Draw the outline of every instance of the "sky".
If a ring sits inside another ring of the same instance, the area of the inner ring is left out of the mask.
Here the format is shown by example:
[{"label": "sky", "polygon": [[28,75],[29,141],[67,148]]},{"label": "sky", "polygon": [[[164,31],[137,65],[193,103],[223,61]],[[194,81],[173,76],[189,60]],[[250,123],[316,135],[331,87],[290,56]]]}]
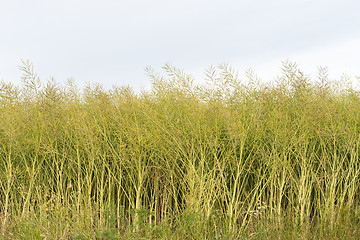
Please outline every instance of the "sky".
[{"label": "sky", "polygon": [[298,63],[300,69],[311,77],[316,77],[318,67],[328,67],[330,77],[338,78],[345,73],[351,77],[360,76],[360,1],[354,0],[181,0],[98,0],[64,0],[60,1],[46,0],[13,0],[0,2],[0,79],[17,84],[21,82],[22,73],[19,69],[22,60],[29,60],[44,83],[52,77],[61,83],[72,77],[80,87],[87,82],[101,83],[106,87],[129,85],[137,91],[152,85],[144,70],[146,66],[151,66],[158,72],[162,73],[162,66],[169,63],[193,75],[199,83],[205,78],[204,72],[207,67],[226,62],[243,74],[249,68],[253,69],[263,81],[272,81],[281,71],[281,62],[287,60]]}]

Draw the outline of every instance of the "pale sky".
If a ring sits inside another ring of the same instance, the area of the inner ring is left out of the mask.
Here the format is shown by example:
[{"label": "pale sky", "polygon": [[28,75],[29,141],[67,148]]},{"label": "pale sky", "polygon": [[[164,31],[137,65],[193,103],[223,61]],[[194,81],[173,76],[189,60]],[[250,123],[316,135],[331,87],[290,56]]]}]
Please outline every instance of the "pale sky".
[{"label": "pale sky", "polygon": [[206,67],[227,62],[242,73],[250,67],[265,81],[270,81],[280,73],[281,61],[288,60],[297,62],[301,70],[315,78],[318,66],[328,66],[330,77],[338,78],[344,73],[353,76],[360,76],[360,1],[352,0],[233,0],[126,0],[64,0],[60,1],[44,0],[0,0],[0,79],[20,84],[21,73],[18,69],[22,59],[31,61],[44,83],[52,76],[59,82],[65,82],[67,78],[74,78],[76,83],[81,86],[86,82],[100,82],[108,89],[113,85],[129,85],[136,90],[150,86],[150,81],[143,70],[147,66],[152,66],[160,73],[164,64],[169,63],[193,75],[200,83],[204,77],[203,73]]}]

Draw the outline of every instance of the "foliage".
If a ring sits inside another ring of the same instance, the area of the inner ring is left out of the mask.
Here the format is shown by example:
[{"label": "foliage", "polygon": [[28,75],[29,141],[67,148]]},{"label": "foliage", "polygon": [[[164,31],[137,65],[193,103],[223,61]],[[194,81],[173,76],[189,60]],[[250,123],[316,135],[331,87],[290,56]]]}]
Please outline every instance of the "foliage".
[{"label": "foliage", "polygon": [[294,63],[284,62],[282,75],[273,83],[261,83],[253,72],[246,73],[247,80],[241,80],[236,71],[226,64],[208,68],[206,84],[196,85],[192,77],[168,64],[164,68],[166,76],[162,76],[147,68],[148,74],[152,80],[152,90],[136,93],[126,87],[114,87],[107,91],[100,84],[89,85],[81,91],[71,80],[63,87],[53,79],[43,86],[29,62],[23,62],[23,85],[19,87],[5,82],[0,83],[0,218],[1,236],[5,239],[32,238],[39,239],[220,239],[315,238],[319,239],[340,238],[359,238],[360,114],[360,92],[347,85],[341,89],[341,82],[329,81],[325,69],[319,69],[319,77],[315,82],[301,72]]}]

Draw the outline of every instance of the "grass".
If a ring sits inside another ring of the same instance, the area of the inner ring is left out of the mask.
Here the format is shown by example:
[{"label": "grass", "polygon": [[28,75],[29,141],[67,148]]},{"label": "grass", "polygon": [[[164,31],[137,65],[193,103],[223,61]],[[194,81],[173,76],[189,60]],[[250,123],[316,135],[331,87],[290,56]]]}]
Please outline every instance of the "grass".
[{"label": "grass", "polygon": [[312,80],[302,73],[293,62],[284,62],[281,76],[271,83],[261,83],[253,72],[247,72],[245,80],[240,80],[235,70],[225,64],[207,69],[207,84],[197,86],[191,76],[169,65],[164,65],[165,77],[148,68],[147,72],[152,81],[152,89],[136,93],[127,87],[114,87],[108,91],[98,84],[89,85],[80,90],[70,79],[66,85],[61,85],[52,79],[45,84],[41,83],[30,62],[22,62],[23,83],[20,87],[1,81],[0,93],[0,238],[5,239],[298,239],[360,239],[359,177],[360,173],[360,92],[349,85],[345,77],[336,82],[328,79],[326,69],[320,69],[318,78]]}]

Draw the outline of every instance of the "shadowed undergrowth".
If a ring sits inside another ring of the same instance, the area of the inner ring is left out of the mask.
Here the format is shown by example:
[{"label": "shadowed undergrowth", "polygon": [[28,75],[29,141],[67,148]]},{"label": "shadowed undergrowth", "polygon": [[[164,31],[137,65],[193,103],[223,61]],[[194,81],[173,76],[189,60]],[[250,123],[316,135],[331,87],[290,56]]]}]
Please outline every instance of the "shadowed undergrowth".
[{"label": "shadowed undergrowth", "polygon": [[147,72],[152,81],[152,90],[136,93],[127,87],[115,87],[106,91],[100,84],[89,85],[81,90],[70,80],[64,87],[52,80],[42,84],[28,61],[20,68],[24,74],[21,87],[2,82],[0,88],[0,235],[5,239],[243,239],[356,239],[360,238],[359,200],[360,148],[360,92],[351,87],[346,76],[337,82],[328,79],[326,69],[319,69],[319,78],[311,80],[292,63],[284,61],[281,76],[271,83],[262,83],[249,71],[243,81],[231,67],[225,64],[207,69],[205,85],[196,85],[191,76],[169,65],[164,65],[165,77],[148,68]]}]

